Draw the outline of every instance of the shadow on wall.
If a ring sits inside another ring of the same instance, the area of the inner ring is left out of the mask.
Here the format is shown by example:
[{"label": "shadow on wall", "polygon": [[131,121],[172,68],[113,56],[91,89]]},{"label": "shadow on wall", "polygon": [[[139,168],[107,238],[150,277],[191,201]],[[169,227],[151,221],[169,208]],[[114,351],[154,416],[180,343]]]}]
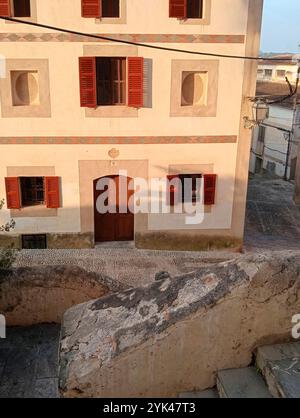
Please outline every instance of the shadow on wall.
[{"label": "shadow on wall", "polygon": [[143,108],[152,108],[152,95],[153,77],[152,79],[153,71],[153,60],[151,59],[145,58],[144,61],[144,82],[143,89],[144,97],[143,95],[144,104]]}]

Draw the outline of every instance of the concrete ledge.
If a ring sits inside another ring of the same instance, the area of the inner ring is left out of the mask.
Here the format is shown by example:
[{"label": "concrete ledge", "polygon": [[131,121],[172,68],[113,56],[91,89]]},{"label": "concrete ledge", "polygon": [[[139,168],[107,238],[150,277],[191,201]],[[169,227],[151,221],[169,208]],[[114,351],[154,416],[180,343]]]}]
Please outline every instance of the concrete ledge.
[{"label": "concrete ledge", "polygon": [[253,350],[264,344],[272,344],[291,339],[291,319],[295,312],[300,312],[300,252],[280,253],[245,256],[236,260],[201,268],[195,272],[172,279],[163,279],[143,288],[135,288],[74,307],[64,314],[62,331],[60,361],[60,387],[62,395],[67,397],[177,397],[179,393],[204,390],[215,386],[217,371],[245,367],[251,364]]}]

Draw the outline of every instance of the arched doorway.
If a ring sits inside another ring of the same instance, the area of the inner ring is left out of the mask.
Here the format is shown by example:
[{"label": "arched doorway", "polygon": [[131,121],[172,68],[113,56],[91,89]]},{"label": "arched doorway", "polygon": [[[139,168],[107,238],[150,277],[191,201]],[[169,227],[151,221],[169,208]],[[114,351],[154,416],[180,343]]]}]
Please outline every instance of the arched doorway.
[{"label": "arched doorway", "polygon": [[[122,177],[118,175],[111,175],[94,180],[94,220],[95,242],[128,241],[134,240],[134,214],[129,211],[128,206],[129,200],[135,191],[129,190],[129,184],[132,179],[128,177]],[[116,191],[116,195],[114,198],[116,213],[108,213],[102,214],[97,211],[97,200],[103,193],[107,194],[107,190]],[[106,183],[113,182],[115,187],[106,186],[104,190],[97,190],[97,184],[100,179],[104,179]],[[120,193],[120,187],[124,187],[127,193]]]}]

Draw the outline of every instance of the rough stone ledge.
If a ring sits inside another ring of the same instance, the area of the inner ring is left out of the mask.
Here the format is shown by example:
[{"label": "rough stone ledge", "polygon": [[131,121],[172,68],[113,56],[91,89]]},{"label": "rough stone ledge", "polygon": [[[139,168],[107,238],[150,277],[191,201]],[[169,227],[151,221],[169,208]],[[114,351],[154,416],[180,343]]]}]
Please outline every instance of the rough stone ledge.
[{"label": "rough stone ledge", "polygon": [[60,364],[60,386],[63,396],[117,397],[146,396],[175,396],[180,392],[205,389],[214,386],[216,370],[248,366],[251,361],[251,354],[254,348],[261,344],[281,341],[290,338],[292,316],[300,311],[300,252],[285,252],[283,253],[246,256],[236,260],[201,268],[196,272],[171,279],[160,280],[146,287],[134,289],[111,295],[72,308],[65,313],[62,329]]},{"label": "rough stone ledge", "polygon": [[5,315],[8,326],[29,326],[41,323],[60,323],[64,312],[71,307],[80,303],[101,297],[113,290],[121,290],[122,286],[109,278],[95,273],[88,272],[79,267],[53,266],[49,267],[36,267],[16,268],[9,270],[0,270],[0,313]]}]

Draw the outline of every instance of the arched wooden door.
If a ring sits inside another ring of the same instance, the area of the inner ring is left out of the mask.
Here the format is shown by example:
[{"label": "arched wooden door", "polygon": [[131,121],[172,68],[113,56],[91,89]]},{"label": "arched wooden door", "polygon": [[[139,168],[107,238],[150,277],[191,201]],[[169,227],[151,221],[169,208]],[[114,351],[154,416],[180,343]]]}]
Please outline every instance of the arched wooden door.
[{"label": "arched wooden door", "polygon": [[[106,187],[104,191],[97,190],[97,184],[100,179],[94,180],[94,213],[95,235],[95,242],[128,241],[134,240],[134,214],[129,211],[128,204],[130,198],[134,192],[128,189],[131,178],[126,178],[116,175],[103,178],[109,182],[114,182],[115,187]],[[116,190],[116,196],[112,196],[112,201],[115,202],[116,213],[108,213],[102,214],[98,212],[96,204],[99,197],[102,193],[107,193],[107,188],[111,191]],[[127,189],[127,193],[119,195],[121,178]]]}]

